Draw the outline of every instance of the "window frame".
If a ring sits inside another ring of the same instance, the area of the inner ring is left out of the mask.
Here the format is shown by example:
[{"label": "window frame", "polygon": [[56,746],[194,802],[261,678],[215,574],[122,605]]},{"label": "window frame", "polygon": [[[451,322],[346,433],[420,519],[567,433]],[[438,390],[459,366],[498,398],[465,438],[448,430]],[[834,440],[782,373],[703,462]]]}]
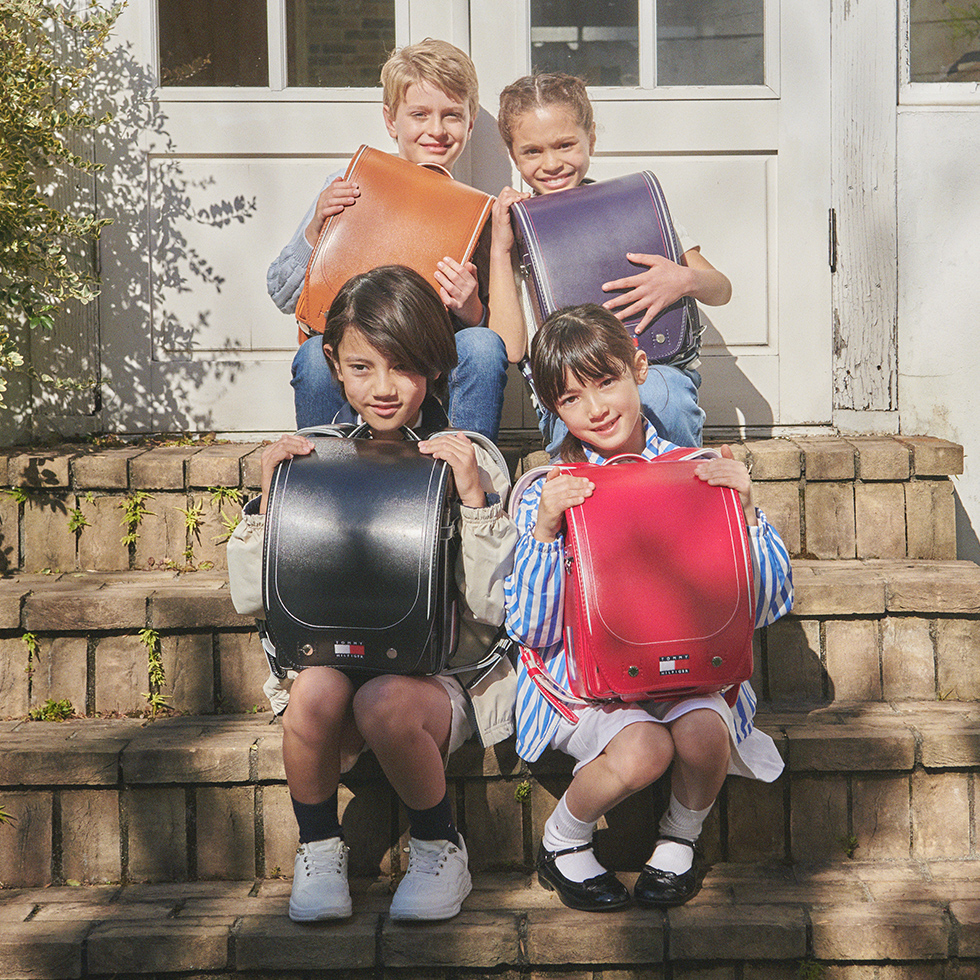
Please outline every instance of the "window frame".
[{"label": "window frame", "polygon": [[[159,79],[160,54],[159,47],[159,5],[152,2],[152,15],[144,21],[144,43],[153,67],[156,100],[166,103],[195,102],[302,102],[306,101],[381,102],[381,86],[363,87],[339,87],[287,86],[286,49],[287,45],[285,0],[266,0],[269,67],[269,86],[161,86]],[[394,0],[395,20],[395,46],[400,47],[409,43],[409,12],[410,0]]]},{"label": "window frame", "polygon": [[[632,87],[588,86],[589,97],[594,101],[666,100],[681,101],[779,99],[779,83],[780,29],[778,0],[764,0],[763,19],[763,83],[759,85],[696,85],[672,86],[655,84],[657,65],[656,0],[638,0],[638,70],[640,85]],[[529,54],[525,70],[530,73],[531,31],[531,16],[530,3],[524,3],[524,17],[519,19],[523,33],[514,40]]]},{"label": "window frame", "polygon": [[911,0],[901,0],[899,7],[899,46],[898,59],[899,65],[898,104],[904,106],[980,106],[980,81],[918,82],[911,82]]}]

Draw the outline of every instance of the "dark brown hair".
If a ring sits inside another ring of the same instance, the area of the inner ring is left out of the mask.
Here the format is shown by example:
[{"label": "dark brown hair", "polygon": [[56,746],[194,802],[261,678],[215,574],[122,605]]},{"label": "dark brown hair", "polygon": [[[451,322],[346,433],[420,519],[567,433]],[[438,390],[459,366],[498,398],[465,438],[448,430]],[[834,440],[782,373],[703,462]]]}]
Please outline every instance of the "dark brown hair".
[{"label": "dark brown hair", "polygon": [[594,132],[594,118],[592,105],[588,95],[585,82],[582,78],[564,73],[543,73],[521,77],[504,88],[500,95],[498,117],[498,128],[508,150],[512,149],[514,127],[519,117],[539,107],[558,105],[566,107],[584,131],[591,136]]},{"label": "dark brown hair", "polygon": [[350,326],[361,332],[369,343],[393,362],[406,365],[414,372],[428,378],[430,394],[441,396],[447,391],[447,374],[457,363],[455,336],[449,314],[432,285],[418,273],[404,266],[389,264],[352,277],[341,288],[327,312],[323,341],[336,354],[346,331]]},{"label": "dark brown hair", "polygon": [[[633,375],[637,346],[624,326],[609,310],[593,303],[559,310],[549,316],[534,335],[530,347],[530,362],[535,392],[541,404],[551,412],[558,414],[558,403],[566,388],[566,370],[570,370],[573,376],[581,383],[622,374],[624,370]],[[561,444],[560,453],[562,459],[569,462],[584,460],[581,441],[569,433]]]}]

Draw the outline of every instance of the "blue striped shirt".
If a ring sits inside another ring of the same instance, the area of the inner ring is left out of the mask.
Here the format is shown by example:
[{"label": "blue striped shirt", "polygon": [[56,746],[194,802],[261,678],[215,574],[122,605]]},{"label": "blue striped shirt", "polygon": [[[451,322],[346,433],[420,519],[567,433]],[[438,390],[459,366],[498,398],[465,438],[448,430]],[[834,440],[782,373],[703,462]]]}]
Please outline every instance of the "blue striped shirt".
[{"label": "blue striped shirt", "polygon": [[[564,592],[564,549],[562,536],[550,543],[538,542],[533,535],[544,479],[531,483],[520,500],[516,517],[519,538],[515,552],[514,567],[505,584],[506,624],[509,634],[520,643],[537,649],[551,674],[561,686],[568,688],[567,664],[562,640]],[[794,598],[789,554],[778,532],[768,524],[763,513],[757,510],[758,526],[748,528],[756,594],[755,628],[772,623],[790,610]],[[528,761],[536,760],[553,739],[561,717],[540,693],[523,663],[519,663],[516,711],[517,752]],[[753,730],[756,698],[749,682],[742,683],[733,711],[738,742],[742,742]],[[676,447],[657,436],[654,427],[647,424],[644,458],[653,458]],[[588,462],[603,463],[604,459],[586,444],[585,451]]]}]

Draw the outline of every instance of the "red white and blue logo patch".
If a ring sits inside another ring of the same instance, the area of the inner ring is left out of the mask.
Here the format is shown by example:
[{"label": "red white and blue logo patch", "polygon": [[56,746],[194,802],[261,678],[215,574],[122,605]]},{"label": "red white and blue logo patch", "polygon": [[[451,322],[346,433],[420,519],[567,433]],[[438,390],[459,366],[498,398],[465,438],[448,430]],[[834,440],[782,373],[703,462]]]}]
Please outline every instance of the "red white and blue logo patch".
[{"label": "red white and blue logo patch", "polygon": [[334,655],[339,658],[363,658],[365,654],[365,649],[363,644],[349,643],[334,643]]},{"label": "red white and blue logo patch", "polygon": [[659,660],[659,672],[661,676],[671,675],[686,674],[690,673],[689,667],[685,666],[682,662],[689,660],[689,655],[678,655],[673,657],[661,657]]}]

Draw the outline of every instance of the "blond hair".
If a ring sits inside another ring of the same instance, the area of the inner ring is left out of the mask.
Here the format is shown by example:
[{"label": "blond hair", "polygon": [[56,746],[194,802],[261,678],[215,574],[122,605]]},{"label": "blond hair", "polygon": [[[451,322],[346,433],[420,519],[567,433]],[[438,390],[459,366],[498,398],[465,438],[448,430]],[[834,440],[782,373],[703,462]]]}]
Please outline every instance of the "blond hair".
[{"label": "blond hair", "polygon": [[542,73],[521,77],[503,89],[500,95],[498,117],[498,128],[508,150],[512,150],[513,140],[513,130],[521,116],[538,108],[557,105],[567,108],[579,126],[591,137],[595,129],[593,109],[583,78],[564,73]]},{"label": "blond hair", "polygon": [[459,48],[444,40],[428,38],[392,52],[382,68],[383,102],[392,118],[403,100],[410,85],[425,82],[435,86],[468,106],[471,119],[475,119],[479,109],[478,79],[475,67],[469,56]]}]

